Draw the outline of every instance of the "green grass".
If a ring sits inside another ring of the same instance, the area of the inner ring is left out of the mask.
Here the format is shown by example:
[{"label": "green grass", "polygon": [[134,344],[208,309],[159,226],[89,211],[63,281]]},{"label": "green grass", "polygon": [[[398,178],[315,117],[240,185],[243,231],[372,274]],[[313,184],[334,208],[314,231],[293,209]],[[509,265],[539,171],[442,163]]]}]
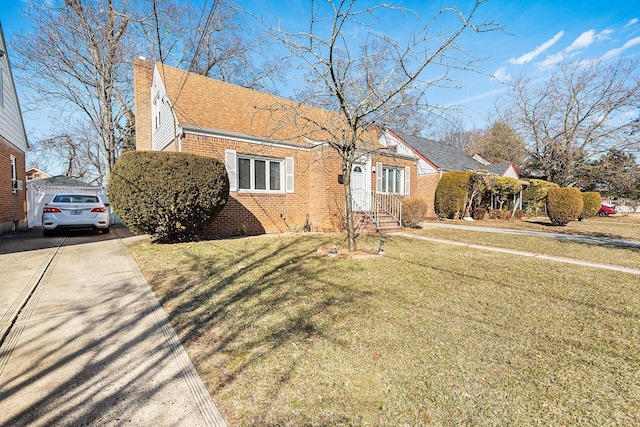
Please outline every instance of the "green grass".
[{"label": "green grass", "polygon": [[[343,242],[340,236],[293,235],[168,245],[137,244],[129,248],[161,302],[229,424],[245,426],[298,425],[630,425],[640,423],[640,297],[638,276],[390,236],[385,246],[386,257],[360,260],[320,257],[315,253],[318,246]],[[377,240],[361,239],[361,243],[377,247]]]}]

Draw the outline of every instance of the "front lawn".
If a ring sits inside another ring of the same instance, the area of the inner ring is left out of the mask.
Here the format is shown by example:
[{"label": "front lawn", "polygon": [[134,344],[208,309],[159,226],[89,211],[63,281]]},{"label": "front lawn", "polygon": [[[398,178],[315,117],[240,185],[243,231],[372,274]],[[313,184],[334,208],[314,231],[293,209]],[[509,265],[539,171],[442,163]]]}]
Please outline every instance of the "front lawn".
[{"label": "front lawn", "polygon": [[[386,257],[371,259],[342,259],[316,255],[317,247],[342,242],[342,236],[317,236],[301,234],[169,245],[135,244],[130,249],[230,425],[252,426],[283,425],[630,425],[640,423],[640,298],[638,276],[390,236],[385,246]],[[360,243],[377,247],[378,241],[360,237]]]}]

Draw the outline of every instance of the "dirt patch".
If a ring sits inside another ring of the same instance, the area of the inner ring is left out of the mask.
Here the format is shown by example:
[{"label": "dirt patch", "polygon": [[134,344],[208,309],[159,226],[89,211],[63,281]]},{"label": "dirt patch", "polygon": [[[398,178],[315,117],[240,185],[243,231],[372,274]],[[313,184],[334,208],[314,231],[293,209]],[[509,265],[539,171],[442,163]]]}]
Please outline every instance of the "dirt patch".
[{"label": "dirt patch", "polygon": [[317,254],[324,256],[353,259],[370,259],[384,256],[384,252],[378,252],[378,248],[366,247],[360,247],[355,251],[349,252],[348,248],[337,245],[329,245],[327,246],[323,246],[317,249]]}]

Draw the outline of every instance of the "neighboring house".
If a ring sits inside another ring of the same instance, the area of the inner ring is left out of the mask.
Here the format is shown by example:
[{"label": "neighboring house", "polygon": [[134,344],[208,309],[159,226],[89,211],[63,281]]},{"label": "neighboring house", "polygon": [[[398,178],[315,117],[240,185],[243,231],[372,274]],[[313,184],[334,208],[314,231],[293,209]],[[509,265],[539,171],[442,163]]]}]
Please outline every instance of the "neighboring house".
[{"label": "neighboring house", "polygon": [[[328,126],[335,126],[335,114],[268,94],[216,80],[138,58],[134,64],[134,94],[136,113],[136,150],[177,151],[215,157],[226,165],[230,181],[230,201],[206,232],[211,235],[278,233],[290,230],[336,231],[344,228],[344,188],[340,181],[342,173],[341,162],[335,151],[326,145],[327,136],[307,127],[304,120],[291,115],[290,110],[301,111]],[[391,152],[378,144],[378,133],[376,129],[371,131],[371,144],[375,144],[375,150],[364,152],[352,168],[353,209],[370,214],[384,206],[397,206],[401,198],[415,194],[416,187],[415,155]]]},{"label": "neighboring house", "polygon": [[48,178],[50,178],[50,175],[49,175],[35,167],[31,168],[26,171],[26,182],[31,182],[37,180]]},{"label": "neighboring house", "polygon": [[28,142],[10,64],[8,51],[0,23],[0,234],[10,233],[27,226],[27,210],[25,182],[25,154],[28,148]]},{"label": "neighboring house", "polygon": [[482,163],[473,158],[457,147],[441,143],[428,139],[410,135],[401,132],[385,129],[380,135],[380,143],[391,150],[406,154],[413,153],[417,158],[417,179],[418,183],[416,197],[424,198],[428,204],[427,218],[436,219],[437,215],[434,208],[436,188],[443,173],[451,171],[464,171],[485,170],[495,175],[520,179],[513,163],[505,162],[494,164]]}]

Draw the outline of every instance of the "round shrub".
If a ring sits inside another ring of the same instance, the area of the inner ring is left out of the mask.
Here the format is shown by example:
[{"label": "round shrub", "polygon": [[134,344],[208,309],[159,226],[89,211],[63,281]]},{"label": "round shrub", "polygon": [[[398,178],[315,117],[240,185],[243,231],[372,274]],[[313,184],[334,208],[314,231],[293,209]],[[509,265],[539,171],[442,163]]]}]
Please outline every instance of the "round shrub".
[{"label": "round shrub", "polygon": [[402,201],[402,219],[404,227],[409,227],[413,228],[417,226],[424,218],[428,210],[428,204],[426,200],[421,198],[407,198]]},{"label": "round shrub", "polygon": [[229,182],[225,166],[219,160],[185,153],[138,151],[130,151],[120,156],[113,170],[108,189],[108,198],[114,210],[126,225],[134,232],[150,234],[156,242],[174,242],[195,239],[201,227],[214,219],[226,204],[229,196]]},{"label": "round shrub", "polygon": [[439,217],[452,219],[456,218],[460,218],[464,211],[469,190],[469,182],[473,172],[460,172],[454,171],[443,174],[436,189],[435,198],[435,210]]},{"label": "round shrub", "polygon": [[578,219],[580,220],[593,217],[597,214],[601,205],[602,198],[599,192],[582,192],[583,204],[583,208],[581,213]]},{"label": "round shrub", "polygon": [[547,212],[551,222],[555,225],[565,225],[570,221],[577,219],[582,211],[583,206],[582,195],[579,189],[575,188],[549,188],[547,195]]}]

